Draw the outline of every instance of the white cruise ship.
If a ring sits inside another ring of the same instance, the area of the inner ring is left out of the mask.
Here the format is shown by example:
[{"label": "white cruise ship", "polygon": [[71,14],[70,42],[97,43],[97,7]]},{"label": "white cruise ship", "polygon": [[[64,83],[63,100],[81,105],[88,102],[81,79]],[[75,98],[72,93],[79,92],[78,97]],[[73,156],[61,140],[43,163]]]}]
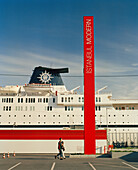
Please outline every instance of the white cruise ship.
[{"label": "white cruise ship", "polygon": [[[0,129],[7,129],[11,128],[18,129],[28,129],[33,128],[37,129],[41,128],[46,129],[46,128],[65,129],[84,129],[84,96],[81,94],[77,94],[76,90],[80,87],[77,87],[69,91],[66,88],[62,80],[60,73],[68,73],[68,68],[55,69],[44,67],[39,66],[34,69],[32,76],[29,83],[22,86],[6,86],[0,88]],[[114,142],[126,143],[131,144],[138,145],[138,100],[130,100],[112,99],[112,93],[104,92],[104,87],[96,92],[96,115],[95,113],[96,121],[96,127],[99,129],[107,129],[108,135],[108,140],[111,145]]]}]

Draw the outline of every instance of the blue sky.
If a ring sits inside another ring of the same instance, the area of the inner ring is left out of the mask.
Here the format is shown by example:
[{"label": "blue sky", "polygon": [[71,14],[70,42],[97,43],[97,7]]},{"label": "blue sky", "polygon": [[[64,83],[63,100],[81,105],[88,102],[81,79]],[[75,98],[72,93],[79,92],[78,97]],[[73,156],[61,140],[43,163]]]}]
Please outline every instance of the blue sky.
[{"label": "blue sky", "polygon": [[[83,61],[83,16],[89,15],[95,17],[95,57],[96,61],[95,65],[96,69],[96,75],[129,75],[134,74],[138,75],[138,10],[138,0],[58,0],[0,0],[0,74],[6,73],[15,74],[24,74],[31,75],[33,68],[40,65],[50,67],[70,67],[70,75],[82,75]],[[96,78],[96,89],[100,88],[107,85],[112,92],[114,97],[121,98],[138,98],[138,82],[137,77],[127,77],[125,78]],[[29,77],[8,77],[0,76],[0,86],[19,84],[24,84],[29,81]],[[82,78],[64,78],[66,84],[68,89],[74,88],[76,86],[81,85],[81,91],[82,89]]]}]

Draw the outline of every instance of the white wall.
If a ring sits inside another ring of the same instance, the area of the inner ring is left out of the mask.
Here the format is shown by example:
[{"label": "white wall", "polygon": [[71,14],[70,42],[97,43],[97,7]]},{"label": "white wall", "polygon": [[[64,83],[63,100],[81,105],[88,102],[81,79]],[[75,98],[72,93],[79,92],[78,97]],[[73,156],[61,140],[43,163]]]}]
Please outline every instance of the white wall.
[{"label": "white wall", "polygon": [[[7,153],[7,152],[11,153],[15,152],[16,153],[57,153],[58,151],[57,147],[58,145],[58,140],[0,140],[0,153]],[[64,140],[66,151],[65,149],[65,153],[84,153],[84,140]],[[106,140],[96,140],[96,152],[99,153],[104,153],[104,146],[106,146]]]}]

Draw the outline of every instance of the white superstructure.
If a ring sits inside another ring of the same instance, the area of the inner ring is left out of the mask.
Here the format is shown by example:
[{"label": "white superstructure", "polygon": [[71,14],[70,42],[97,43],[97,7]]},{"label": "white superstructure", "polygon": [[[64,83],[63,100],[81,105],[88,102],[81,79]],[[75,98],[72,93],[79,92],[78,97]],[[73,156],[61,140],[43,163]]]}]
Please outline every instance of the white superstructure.
[{"label": "white superstructure", "polygon": [[[33,74],[31,79],[28,85],[18,86],[7,86],[0,89],[0,128],[59,128],[63,129],[67,128],[72,129],[84,129],[84,98],[83,94],[77,94],[76,91],[79,87],[77,87],[72,90],[68,91],[63,83],[59,73],[66,73],[69,71],[66,69],[52,69],[44,67],[36,67]],[[134,134],[132,139],[138,140],[138,100],[130,100],[112,99],[112,93],[104,92],[104,87],[96,92],[95,98],[96,100],[96,104],[95,111],[96,125],[98,129],[107,129],[109,136],[108,136],[110,144],[114,141],[121,141],[126,139],[116,135],[125,133]],[[130,141],[131,143],[131,137],[129,137]]]}]

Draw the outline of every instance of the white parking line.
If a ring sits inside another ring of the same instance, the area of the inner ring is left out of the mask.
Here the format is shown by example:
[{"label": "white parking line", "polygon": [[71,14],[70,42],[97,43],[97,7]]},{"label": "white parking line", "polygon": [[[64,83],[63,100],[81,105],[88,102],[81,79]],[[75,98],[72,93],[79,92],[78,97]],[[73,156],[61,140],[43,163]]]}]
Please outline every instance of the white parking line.
[{"label": "white parking line", "polygon": [[21,164],[21,162],[19,162],[19,163],[15,165],[8,169],[9,170],[11,170]]},{"label": "white parking line", "polygon": [[55,164],[55,162],[54,162],[51,168],[51,170],[54,170]]},{"label": "white parking line", "polygon": [[97,170],[96,169],[90,162],[88,162],[90,166],[91,166],[93,170]]},{"label": "white parking line", "polygon": [[138,170],[138,168],[135,167],[131,165],[124,162],[121,162],[124,164],[131,167],[132,168]]}]

